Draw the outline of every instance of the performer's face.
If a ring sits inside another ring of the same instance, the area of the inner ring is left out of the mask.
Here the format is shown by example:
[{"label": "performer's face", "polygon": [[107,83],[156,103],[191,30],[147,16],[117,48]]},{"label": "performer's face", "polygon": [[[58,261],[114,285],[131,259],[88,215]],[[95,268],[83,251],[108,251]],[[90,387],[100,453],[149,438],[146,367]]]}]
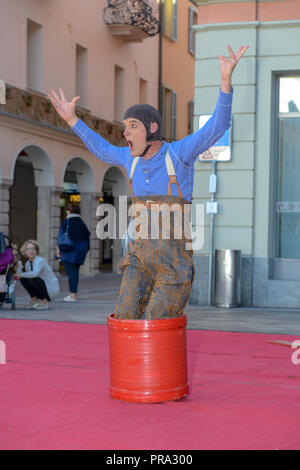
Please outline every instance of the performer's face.
[{"label": "performer's face", "polygon": [[147,144],[146,141],[146,137],[147,133],[144,124],[139,120],[134,118],[130,118],[123,121],[124,127],[124,136],[126,139],[130,150],[133,157],[140,156],[144,151]]}]

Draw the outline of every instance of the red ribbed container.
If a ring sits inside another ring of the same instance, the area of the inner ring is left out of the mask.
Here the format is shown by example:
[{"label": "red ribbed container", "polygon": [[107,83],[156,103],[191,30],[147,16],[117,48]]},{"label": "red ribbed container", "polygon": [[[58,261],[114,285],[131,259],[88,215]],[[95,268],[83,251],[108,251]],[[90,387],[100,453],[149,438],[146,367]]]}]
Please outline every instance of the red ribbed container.
[{"label": "red ribbed container", "polygon": [[186,325],[187,321],[185,315],[176,318],[153,320],[127,320],[115,319],[113,314],[108,317],[110,360],[110,394],[112,398],[124,401],[146,403],[157,403],[176,400],[182,398],[188,394],[187,358],[186,349]]}]

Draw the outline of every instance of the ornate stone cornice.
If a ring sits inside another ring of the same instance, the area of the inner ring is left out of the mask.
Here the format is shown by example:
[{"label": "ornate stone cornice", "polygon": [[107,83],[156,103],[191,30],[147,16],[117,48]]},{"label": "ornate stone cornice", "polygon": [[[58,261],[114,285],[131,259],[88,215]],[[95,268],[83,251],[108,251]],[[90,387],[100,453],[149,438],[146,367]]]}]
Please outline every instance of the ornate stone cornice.
[{"label": "ornate stone cornice", "polygon": [[278,2],[283,0],[192,0],[192,2],[199,6],[203,6],[217,4],[222,4],[226,3],[227,4],[244,3],[250,3],[248,2],[257,3],[265,3]]},{"label": "ornate stone cornice", "polygon": [[210,23],[199,25],[195,25],[192,27],[195,32],[200,31],[214,30],[229,29],[238,29],[255,28],[259,29],[268,28],[300,28],[300,20],[296,19],[297,20],[291,20],[269,21],[252,21],[238,22],[214,23]]},{"label": "ornate stone cornice", "polygon": [[[6,104],[0,105],[0,114],[18,117],[38,124],[43,124],[58,130],[70,131],[69,126],[58,115],[48,98],[32,91],[24,90],[6,84]],[[125,141],[122,134],[121,124],[112,123],[92,115],[90,112],[77,108],[76,111],[77,116],[85,122],[90,128],[115,145],[125,145]]]}]

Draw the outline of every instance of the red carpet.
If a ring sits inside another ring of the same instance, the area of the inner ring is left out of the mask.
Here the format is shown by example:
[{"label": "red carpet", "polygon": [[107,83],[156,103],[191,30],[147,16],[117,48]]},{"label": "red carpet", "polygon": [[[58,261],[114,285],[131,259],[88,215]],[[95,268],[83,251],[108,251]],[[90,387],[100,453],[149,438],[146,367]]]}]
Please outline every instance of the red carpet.
[{"label": "red carpet", "polygon": [[6,342],[6,364],[0,364],[0,449],[52,449],[137,449],[167,450],[218,449],[300,449],[299,429],[300,409],[300,365],[294,365],[291,360],[293,349],[268,343],[269,339],[295,340],[300,338],[271,335],[188,330],[188,352],[190,395],[182,400],[160,404],[139,404],[120,402],[109,398],[109,385],[108,330],[106,326],[35,321],[0,320],[0,340]]}]

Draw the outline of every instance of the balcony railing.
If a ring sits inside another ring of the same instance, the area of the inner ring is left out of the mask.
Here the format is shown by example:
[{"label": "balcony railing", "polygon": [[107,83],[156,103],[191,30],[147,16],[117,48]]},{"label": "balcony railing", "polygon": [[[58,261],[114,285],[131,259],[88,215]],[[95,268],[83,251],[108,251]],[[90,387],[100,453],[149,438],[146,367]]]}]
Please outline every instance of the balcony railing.
[{"label": "balcony railing", "polygon": [[108,0],[108,5],[104,10],[104,20],[111,30],[112,34],[121,37],[126,40],[133,41],[141,41],[146,38],[156,35],[159,31],[159,18],[157,8],[155,12],[154,6],[158,2],[155,0]]}]

